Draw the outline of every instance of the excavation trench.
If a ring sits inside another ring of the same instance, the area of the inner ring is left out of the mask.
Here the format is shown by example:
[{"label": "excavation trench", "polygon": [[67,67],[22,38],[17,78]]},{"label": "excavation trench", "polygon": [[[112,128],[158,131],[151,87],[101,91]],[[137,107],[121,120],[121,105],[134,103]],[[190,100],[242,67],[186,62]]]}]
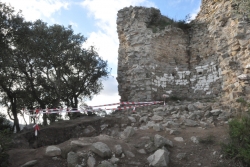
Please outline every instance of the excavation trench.
[{"label": "excavation trench", "polygon": [[119,118],[115,118],[110,116],[105,117],[93,116],[86,116],[78,119],[72,120],[61,121],[45,127],[41,127],[38,133],[38,134],[37,138],[34,134],[34,130],[32,129],[20,132],[21,133],[16,134],[16,135],[13,141],[13,147],[16,148],[37,148],[50,145],[56,145],[66,141],[72,138],[87,137],[92,137],[97,136],[104,132],[108,130],[108,128],[113,127],[120,128],[121,122],[125,120],[123,120]]}]

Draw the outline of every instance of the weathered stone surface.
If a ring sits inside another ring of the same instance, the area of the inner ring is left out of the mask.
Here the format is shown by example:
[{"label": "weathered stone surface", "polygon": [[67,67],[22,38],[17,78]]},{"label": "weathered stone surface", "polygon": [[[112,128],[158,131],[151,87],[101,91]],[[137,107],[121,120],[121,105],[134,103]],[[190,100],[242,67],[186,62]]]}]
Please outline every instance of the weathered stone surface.
[{"label": "weathered stone surface", "polygon": [[[181,29],[173,26],[167,26],[162,29],[156,26],[162,20],[168,22],[169,18],[162,16],[159,10],[151,8],[135,7],[127,7],[119,11],[117,15],[117,30],[120,43],[119,47],[118,66],[118,75],[117,80],[119,84],[118,90],[121,97],[121,101],[153,101],[157,99],[163,99],[162,95],[166,94],[171,98],[176,100],[178,97],[194,99],[205,99],[221,97],[219,100],[229,103],[240,96],[249,96],[244,92],[244,88],[249,84],[241,85],[237,79],[248,82],[249,78],[249,72],[241,67],[247,67],[249,60],[249,30],[250,26],[247,20],[250,15],[248,8],[248,1],[237,1],[238,10],[233,9],[234,1],[216,1],[202,0],[201,10],[197,16],[192,22],[191,28],[187,31]],[[201,102],[200,104],[191,104],[187,106],[188,111],[200,110],[204,107]],[[149,27],[151,23],[154,23],[154,28]]]},{"label": "weathered stone surface", "polygon": [[158,150],[152,155],[147,158],[147,159],[151,166],[158,167],[168,167],[169,159],[169,152],[165,150],[161,149]]},{"label": "weathered stone surface", "polygon": [[48,146],[46,149],[45,155],[50,156],[56,156],[61,155],[61,149],[59,147],[53,146]]},{"label": "weathered stone surface", "polygon": [[112,154],[110,149],[105,143],[101,142],[97,142],[93,144],[92,143],[91,150],[92,151],[103,158],[110,158]]}]

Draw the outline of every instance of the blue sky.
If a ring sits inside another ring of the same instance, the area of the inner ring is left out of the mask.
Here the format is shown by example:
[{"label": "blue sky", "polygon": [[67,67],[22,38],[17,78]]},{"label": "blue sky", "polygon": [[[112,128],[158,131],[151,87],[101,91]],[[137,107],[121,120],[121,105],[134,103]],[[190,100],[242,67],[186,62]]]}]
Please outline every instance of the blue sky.
[{"label": "blue sky", "polygon": [[58,24],[66,26],[71,25],[75,33],[80,33],[88,39],[84,46],[84,47],[88,47],[92,45],[96,47],[99,54],[103,59],[108,61],[110,70],[112,67],[111,76],[103,82],[104,88],[99,95],[95,96],[92,100],[85,102],[89,105],[95,105],[119,102],[120,97],[118,96],[117,83],[116,79],[117,73],[118,48],[119,44],[116,28],[116,15],[119,10],[125,7],[132,6],[137,6],[154,7],[160,9],[162,14],[176,20],[184,20],[185,16],[189,14],[193,19],[198,12],[202,0],[1,0],[1,1],[11,5],[17,10],[22,10],[23,17],[28,21],[34,21],[38,19],[42,20],[50,25],[54,24]]}]

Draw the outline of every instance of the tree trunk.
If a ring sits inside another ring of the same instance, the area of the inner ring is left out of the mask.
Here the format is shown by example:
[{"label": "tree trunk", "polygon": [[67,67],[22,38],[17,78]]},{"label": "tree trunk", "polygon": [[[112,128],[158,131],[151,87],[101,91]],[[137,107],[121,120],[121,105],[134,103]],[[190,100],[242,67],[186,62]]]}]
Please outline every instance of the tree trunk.
[{"label": "tree trunk", "polygon": [[16,127],[16,132],[19,132],[20,130],[19,121],[17,115],[17,109],[16,105],[17,107],[16,102],[16,96],[14,93],[14,96],[11,101],[12,105],[11,103],[12,107],[12,111],[14,119],[14,127]]},{"label": "tree trunk", "polygon": [[78,108],[78,99],[76,95],[74,98],[74,104],[73,108]]}]

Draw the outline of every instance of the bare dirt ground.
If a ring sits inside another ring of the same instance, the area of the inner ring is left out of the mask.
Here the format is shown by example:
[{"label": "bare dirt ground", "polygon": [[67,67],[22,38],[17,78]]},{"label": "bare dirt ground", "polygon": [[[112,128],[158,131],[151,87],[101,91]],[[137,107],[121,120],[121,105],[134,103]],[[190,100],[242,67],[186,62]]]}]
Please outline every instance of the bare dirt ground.
[{"label": "bare dirt ground", "polygon": [[[224,125],[210,126],[206,128],[196,127],[180,127],[178,135],[171,135],[166,131],[157,132],[153,129],[143,130],[137,130],[135,135],[126,139],[107,136],[107,131],[99,131],[90,135],[91,136],[80,138],[81,140],[93,142],[101,141],[106,143],[112,151],[115,145],[120,144],[125,150],[129,150],[135,154],[135,157],[127,159],[121,158],[117,166],[120,167],[131,167],[135,166],[142,167],[148,167],[147,157],[152,154],[142,154],[138,152],[138,149],[142,147],[146,144],[145,136],[147,136],[153,140],[154,135],[158,134],[172,141],[173,141],[174,147],[168,147],[170,154],[170,160],[169,167],[194,167],[198,166],[207,167],[236,167],[241,165],[230,160],[224,159],[221,150],[221,144],[228,141],[228,124],[222,124]],[[69,149],[70,141],[75,139],[79,139],[79,136],[58,144],[59,147],[62,148],[62,155],[53,159],[44,155],[46,147],[45,145],[35,149],[29,148],[16,148],[9,151],[11,167],[17,167],[31,160],[38,160],[36,167],[67,167],[66,155]],[[49,129],[61,130],[60,128],[71,126],[77,126],[85,122],[94,127],[101,125],[97,122],[105,122],[111,125],[116,124],[120,125],[125,122],[116,119],[118,118],[110,116],[107,118],[100,118],[95,116],[93,117],[88,117],[68,122],[62,122],[46,127],[51,132]],[[78,147],[73,148],[73,151],[83,150],[88,151],[90,146],[78,148]],[[199,138],[199,144],[195,143],[189,139],[193,136]],[[181,137],[185,140],[181,142],[175,140],[174,137]],[[180,153],[185,153],[185,157],[181,158],[176,157]],[[48,138],[54,134],[47,134]],[[98,160],[98,156],[94,157]]]}]

